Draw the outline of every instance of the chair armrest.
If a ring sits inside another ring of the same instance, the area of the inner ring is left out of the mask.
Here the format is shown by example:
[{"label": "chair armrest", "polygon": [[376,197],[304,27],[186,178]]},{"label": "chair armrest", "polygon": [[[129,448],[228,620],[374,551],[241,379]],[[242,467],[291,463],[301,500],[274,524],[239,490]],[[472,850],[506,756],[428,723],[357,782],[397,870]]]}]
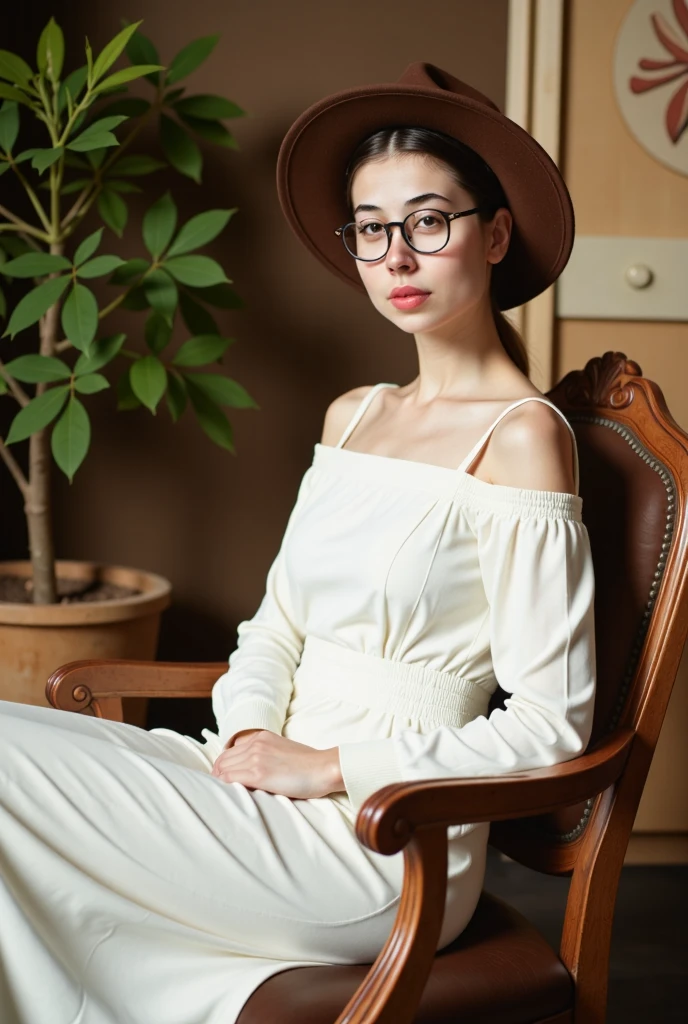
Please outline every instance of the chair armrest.
[{"label": "chair armrest", "polygon": [[213,684],[227,669],[227,663],[190,663],[113,660],[85,660],[71,662],[60,667],[50,676],[46,688],[46,697],[52,706],[63,710],[83,711],[90,707],[98,717],[110,717],[108,710],[121,702],[121,698],[170,697],[209,697]]},{"label": "chair armrest", "polygon": [[550,767],[489,777],[433,780],[387,785],[368,798],[359,810],[355,829],[361,842],[376,852],[388,855],[404,850],[404,877],[399,909],[391,933],[365,979],[337,1019],[336,1024],[412,1024],[434,958],[442,924],[446,891],[447,859],[447,826],[536,815],[584,800],[609,788],[622,775],[635,734],[630,730],[619,730],[582,756]]},{"label": "chair armrest", "polygon": [[356,826],[357,834],[362,843],[377,852],[390,855],[402,849],[416,829],[539,815],[583,801],[604,791],[619,778],[627,761],[634,737],[633,730],[622,729],[606,738],[590,751],[571,760],[548,767],[487,777],[438,779],[387,785],[370,796],[359,809]]}]

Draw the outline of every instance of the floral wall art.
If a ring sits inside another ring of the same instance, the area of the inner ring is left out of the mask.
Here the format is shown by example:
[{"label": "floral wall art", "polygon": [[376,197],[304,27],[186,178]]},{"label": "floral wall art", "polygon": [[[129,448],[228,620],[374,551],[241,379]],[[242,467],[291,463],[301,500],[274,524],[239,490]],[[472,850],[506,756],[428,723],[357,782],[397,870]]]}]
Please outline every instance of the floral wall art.
[{"label": "floral wall art", "polygon": [[683,175],[688,175],[688,0],[634,0],[622,24],[617,37],[614,59],[614,84],[617,101],[627,127],[636,140],[657,160]]}]

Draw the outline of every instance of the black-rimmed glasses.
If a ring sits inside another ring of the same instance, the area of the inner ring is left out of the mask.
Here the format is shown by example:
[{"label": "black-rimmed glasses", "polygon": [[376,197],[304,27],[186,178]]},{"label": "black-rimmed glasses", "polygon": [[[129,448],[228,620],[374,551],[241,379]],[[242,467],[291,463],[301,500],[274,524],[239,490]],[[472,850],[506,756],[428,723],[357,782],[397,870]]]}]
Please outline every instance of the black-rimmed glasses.
[{"label": "black-rimmed glasses", "polygon": [[390,222],[384,223],[372,220],[350,222],[335,230],[335,234],[341,237],[347,251],[356,259],[364,261],[375,261],[385,257],[390,247],[393,227],[398,225],[405,242],[415,251],[425,254],[437,253],[447,245],[450,235],[450,225],[452,220],[480,212],[477,207],[465,211],[450,213],[435,209],[425,209],[413,211],[401,222]]}]

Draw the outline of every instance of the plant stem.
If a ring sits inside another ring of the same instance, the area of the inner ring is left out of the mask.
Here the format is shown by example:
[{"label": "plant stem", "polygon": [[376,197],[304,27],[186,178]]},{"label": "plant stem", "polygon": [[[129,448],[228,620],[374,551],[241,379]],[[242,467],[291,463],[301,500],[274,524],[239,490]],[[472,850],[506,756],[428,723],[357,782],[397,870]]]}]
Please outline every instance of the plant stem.
[{"label": "plant stem", "polygon": [[29,396],[25,393],[21,387],[6,370],[2,360],[0,360],[0,375],[6,382],[13,395],[22,407],[27,406],[30,400]]},{"label": "plant stem", "polygon": [[51,229],[51,225],[43,207],[31,186],[26,180],[15,162],[12,162],[12,167],[25,190],[48,235],[50,236]]},{"label": "plant stem", "polygon": [[[33,576],[33,600],[35,604],[52,604],[57,602],[57,589],[51,507],[51,458],[48,430],[44,430],[31,435],[29,445],[29,487],[25,502]],[[58,327],[60,303],[56,302],[40,320],[40,354],[44,356],[54,355]],[[55,242],[50,245],[51,254],[62,255],[63,247],[61,243]],[[36,395],[45,392],[46,384],[37,384]]]},{"label": "plant stem", "polygon": [[0,205],[0,214],[6,217],[10,223],[6,224],[0,224],[0,230],[13,230],[26,235],[31,235],[47,243],[49,242],[49,236],[44,232],[39,229],[33,227],[14,215],[2,205]]},{"label": "plant stem", "polygon": [[29,485],[28,481],[22,472],[21,469],[11,453],[0,438],[0,458],[4,461],[15,481],[25,499],[28,493]]}]

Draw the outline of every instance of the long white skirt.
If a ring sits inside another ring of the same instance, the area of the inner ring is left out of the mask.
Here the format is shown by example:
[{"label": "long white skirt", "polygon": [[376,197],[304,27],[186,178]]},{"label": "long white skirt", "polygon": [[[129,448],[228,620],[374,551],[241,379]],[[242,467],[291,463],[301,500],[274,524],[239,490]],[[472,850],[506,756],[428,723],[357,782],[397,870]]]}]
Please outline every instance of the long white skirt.
[{"label": "long white skirt", "polygon": [[[364,848],[354,834],[355,815],[345,795],[300,801],[222,782],[209,775],[220,744],[210,733],[205,744],[169,730],[151,731],[57,710],[0,701],[0,1024],[233,1024],[251,993],[271,975],[294,966],[372,962],[386,940],[397,911],[403,872],[402,854],[385,858]],[[466,856],[454,861],[440,948],[463,930],[474,911],[484,878],[487,826],[479,826],[458,841]]]}]

